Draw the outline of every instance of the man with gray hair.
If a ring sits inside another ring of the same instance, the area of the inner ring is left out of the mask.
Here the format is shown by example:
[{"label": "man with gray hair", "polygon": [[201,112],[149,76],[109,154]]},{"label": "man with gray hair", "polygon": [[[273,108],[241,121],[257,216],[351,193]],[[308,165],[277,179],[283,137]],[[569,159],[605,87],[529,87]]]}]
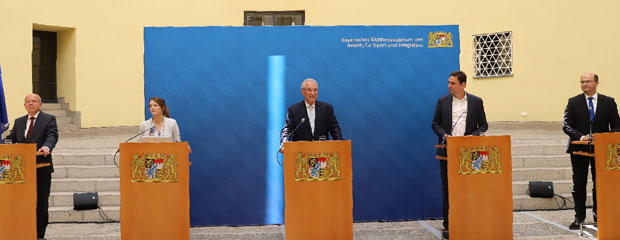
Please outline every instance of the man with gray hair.
[{"label": "man with gray hair", "polygon": [[[288,107],[287,116],[284,127],[281,132],[281,145],[292,137],[292,141],[301,141],[324,140],[328,140],[328,134],[331,134],[333,140],[342,140],[342,136],[340,127],[334,113],[333,107],[329,103],[317,101],[318,93],[318,85],[317,81],[311,78],[306,78],[301,85],[301,93],[305,100]],[[279,149],[283,153],[283,146]]]}]

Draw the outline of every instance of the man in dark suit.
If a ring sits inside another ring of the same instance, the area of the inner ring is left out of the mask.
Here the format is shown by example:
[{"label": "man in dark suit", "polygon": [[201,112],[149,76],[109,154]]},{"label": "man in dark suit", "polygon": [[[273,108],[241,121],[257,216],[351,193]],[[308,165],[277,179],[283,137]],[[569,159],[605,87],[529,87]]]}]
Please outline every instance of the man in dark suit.
[{"label": "man in dark suit", "polygon": [[37,169],[37,236],[40,240],[44,238],[45,233],[48,222],[48,201],[50,193],[51,183],[51,176],[54,171],[52,161],[51,152],[57,143],[58,135],[56,120],[54,116],[40,111],[42,104],[40,96],[36,94],[30,94],[26,96],[24,106],[29,114],[16,119],[10,134],[7,138],[14,143],[36,143],[38,151],[44,154],[36,157]]},{"label": "man in dark suit", "polygon": [[[443,96],[438,99],[432,123],[432,128],[437,135],[439,144],[444,144],[448,136],[456,136],[479,135],[487,130],[488,126],[485,113],[482,99],[474,95],[465,92],[467,77],[465,73],[461,71],[457,71],[450,74],[448,81],[448,86],[450,94]],[[443,203],[443,223],[444,229],[443,234],[444,238],[448,238],[448,211],[449,207],[448,196],[447,161],[439,160],[440,166],[442,183]],[[441,156],[446,156],[446,149],[438,149],[437,154]]]},{"label": "man in dark suit", "polygon": [[593,187],[593,213],[594,221],[597,222],[596,213],[597,209],[596,196],[596,180],[594,158],[573,154],[574,151],[588,151],[591,146],[571,144],[571,141],[588,141],[593,140],[591,133],[600,133],[614,131],[620,131],[620,119],[615,101],[613,98],[597,93],[598,77],[595,73],[586,73],[581,76],[580,82],[583,93],[570,98],[564,112],[563,131],[570,137],[567,150],[571,157],[571,162],[573,174],[573,188],[572,193],[575,205],[575,220],[568,228],[572,230],[577,230],[584,221],[586,216],[585,210],[586,196],[586,188],[588,173],[588,166],[590,166],[592,175]]},{"label": "man in dark suit", "polygon": [[[284,127],[281,132],[281,144],[288,141],[291,136],[293,141],[301,141],[324,140],[328,140],[328,134],[331,134],[333,140],[342,140],[342,136],[338,121],[335,116],[333,108],[329,103],[317,101],[318,93],[318,83],[313,78],[309,78],[302,81],[301,90],[304,100],[288,107],[287,116]],[[280,151],[283,152],[283,146],[281,146]]]}]

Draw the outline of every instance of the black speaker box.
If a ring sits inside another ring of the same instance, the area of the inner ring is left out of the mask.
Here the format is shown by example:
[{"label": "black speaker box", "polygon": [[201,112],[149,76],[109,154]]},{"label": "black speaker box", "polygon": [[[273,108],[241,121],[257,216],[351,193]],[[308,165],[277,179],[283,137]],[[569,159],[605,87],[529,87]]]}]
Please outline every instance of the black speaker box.
[{"label": "black speaker box", "polygon": [[553,198],[554,194],[553,182],[535,181],[530,181],[529,183],[528,194],[532,197],[549,198]]},{"label": "black speaker box", "polygon": [[74,209],[77,210],[84,210],[97,209],[98,207],[98,192],[89,192],[85,193],[73,193]]}]

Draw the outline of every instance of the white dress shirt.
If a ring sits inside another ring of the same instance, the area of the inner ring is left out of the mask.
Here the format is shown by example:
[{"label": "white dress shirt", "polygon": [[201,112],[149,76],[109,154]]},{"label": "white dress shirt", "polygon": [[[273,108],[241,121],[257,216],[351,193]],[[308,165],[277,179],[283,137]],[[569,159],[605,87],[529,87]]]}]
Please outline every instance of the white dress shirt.
[{"label": "white dress shirt", "polygon": [[[594,98],[592,100],[593,104],[593,108],[594,106],[593,110],[596,115],[597,104],[598,94],[599,93],[595,93],[592,97]],[[589,104],[589,99],[588,101],[589,96],[588,95],[584,93],[585,98],[586,100],[586,104],[588,108],[588,111],[590,107]]]},{"label": "white dress shirt", "polygon": [[310,125],[311,126],[312,134],[314,134],[315,124],[315,106],[316,102],[311,105],[304,101],[304,102],[306,106],[308,116]]},{"label": "white dress shirt", "polygon": [[[28,131],[31,123],[29,122],[31,122],[30,117],[32,117],[28,115],[26,124],[26,128],[24,134],[24,136],[27,136]],[[34,116],[36,118],[32,121],[34,121],[33,125],[34,127],[34,123],[35,125],[37,119],[40,112],[41,111],[37,112]]]},{"label": "white dress shirt", "polygon": [[464,136],[466,128],[467,108],[467,94],[460,100],[453,96],[452,105],[452,126],[454,126],[452,130],[452,136]]}]

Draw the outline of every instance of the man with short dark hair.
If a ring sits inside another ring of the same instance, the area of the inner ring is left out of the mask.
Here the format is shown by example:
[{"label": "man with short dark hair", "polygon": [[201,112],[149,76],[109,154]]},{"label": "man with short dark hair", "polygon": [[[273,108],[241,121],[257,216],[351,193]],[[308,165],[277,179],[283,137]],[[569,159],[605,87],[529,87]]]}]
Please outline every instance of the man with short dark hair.
[{"label": "man with short dark hair", "polygon": [[573,174],[573,188],[572,193],[575,205],[575,219],[568,228],[572,230],[577,230],[584,221],[586,216],[585,207],[587,192],[586,188],[588,173],[588,166],[590,166],[593,184],[593,217],[595,222],[597,221],[596,214],[597,210],[596,195],[596,179],[594,158],[590,157],[573,154],[574,151],[588,151],[589,146],[571,144],[571,141],[592,141],[592,133],[600,133],[614,131],[620,131],[620,119],[615,101],[613,98],[597,93],[598,79],[598,75],[591,73],[585,73],[580,77],[580,82],[583,93],[570,98],[564,112],[563,131],[570,137],[567,150],[571,157],[571,163]]},{"label": "man with short dark hair", "polygon": [[36,157],[37,169],[37,207],[36,211],[37,219],[37,238],[42,239],[44,238],[49,216],[48,211],[48,206],[51,184],[51,176],[54,171],[52,161],[51,153],[57,142],[58,138],[58,131],[55,116],[40,111],[42,104],[40,95],[32,93],[26,96],[24,106],[28,113],[27,115],[16,119],[10,134],[7,138],[14,143],[36,143],[38,151],[44,154]]},{"label": "man with short dark hair", "polygon": [[[461,71],[451,72],[448,82],[448,87],[450,94],[443,96],[438,99],[432,123],[432,127],[438,138],[438,144],[444,144],[448,136],[456,136],[479,135],[487,130],[488,126],[485,113],[482,99],[474,95],[465,92],[467,77],[465,73]],[[448,239],[448,211],[449,207],[448,196],[447,161],[439,160],[442,180],[444,231],[442,232],[444,238]],[[436,153],[440,156],[446,156],[446,149],[438,149]]]}]

